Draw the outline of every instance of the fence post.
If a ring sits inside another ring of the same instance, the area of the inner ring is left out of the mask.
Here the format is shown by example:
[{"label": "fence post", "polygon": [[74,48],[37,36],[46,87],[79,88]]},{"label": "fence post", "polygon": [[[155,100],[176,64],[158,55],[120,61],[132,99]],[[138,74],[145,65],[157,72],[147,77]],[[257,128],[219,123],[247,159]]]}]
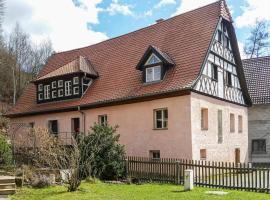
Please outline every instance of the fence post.
[{"label": "fence post", "polygon": [[180,184],[180,162],[178,159],[176,162],[176,175],[175,184],[178,184],[176,185]]},{"label": "fence post", "polygon": [[128,170],[128,158],[125,158],[125,162],[126,174],[127,179],[129,175],[127,174],[129,173]]}]

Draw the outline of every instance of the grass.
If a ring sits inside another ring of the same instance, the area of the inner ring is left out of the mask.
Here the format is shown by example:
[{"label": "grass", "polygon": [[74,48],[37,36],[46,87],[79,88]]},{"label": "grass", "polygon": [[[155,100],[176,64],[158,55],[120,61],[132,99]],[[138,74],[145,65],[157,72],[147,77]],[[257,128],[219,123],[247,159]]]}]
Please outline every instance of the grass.
[{"label": "grass", "polygon": [[[230,193],[225,196],[221,196],[211,195],[204,193],[207,191],[213,191],[214,189],[204,188],[196,188],[192,191],[184,192],[182,186],[171,185],[167,184],[154,184],[132,185],[120,185],[100,183],[93,184],[89,183],[82,183],[80,190],[72,193],[68,193],[65,187],[61,186],[50,187],[43,189],[38,189],[24,188],[20,190],[14,195],[12,196],[12,200],[71,200],[87,200],[91,199],[98,200],[103,200],[107,199],[114,200],[149,200],[154,199],[163,200],[167,199],[188,200],[255,200],[265,200],[270,199],[270,194],[266,194],[231,190],[226,190]],[[222,191],[218,189],[217,189],[215,190]]]}]

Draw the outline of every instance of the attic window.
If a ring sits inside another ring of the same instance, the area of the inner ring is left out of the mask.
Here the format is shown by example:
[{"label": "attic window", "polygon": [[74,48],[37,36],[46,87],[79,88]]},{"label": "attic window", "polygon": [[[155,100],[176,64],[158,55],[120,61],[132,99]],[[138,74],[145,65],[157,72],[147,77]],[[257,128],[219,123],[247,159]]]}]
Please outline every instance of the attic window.
[{"label": "attic window", "polygon": [[161,80],[161,66],[156,66],[152,67],[146,68],[146,81],[147,83]]},{"label": "attic window", "polygon": [[145,64],[146,65],[150,65],[159,63],[162,61],[154,54],[152,54],[149,58]]}]

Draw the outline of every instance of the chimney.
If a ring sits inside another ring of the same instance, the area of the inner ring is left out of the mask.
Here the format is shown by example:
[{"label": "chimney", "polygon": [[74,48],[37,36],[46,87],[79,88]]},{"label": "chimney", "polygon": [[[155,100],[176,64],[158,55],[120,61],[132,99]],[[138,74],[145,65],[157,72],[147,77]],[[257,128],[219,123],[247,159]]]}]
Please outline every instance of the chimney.
[{"label": "chimney", "polygon": [[161,18],[157,20],[156,19],[156,23],[158,23],[164,21],[164,20],[165,19]]}]

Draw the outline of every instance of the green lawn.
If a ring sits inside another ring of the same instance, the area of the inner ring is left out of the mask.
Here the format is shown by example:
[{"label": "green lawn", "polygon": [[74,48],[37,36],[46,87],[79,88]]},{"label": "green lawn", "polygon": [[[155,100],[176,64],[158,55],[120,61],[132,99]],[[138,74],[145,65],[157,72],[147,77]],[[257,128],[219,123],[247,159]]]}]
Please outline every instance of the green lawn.
[{"label": "green lawn", "polygon": [[66,192],[66,188],[59,186],[51,187],[44,189],[36,189],[24,188],[12,196],[12,200],[63,200],[87,200],[91,199],[100,200],[124,200],[122,199],[128,200],[155,199],[159,200],[163,199],[192,200],[250,200],[265,200],[270,199],[270,195],[266,194],[228,190],[229,194],[225,196],[208,195],[204,193],[214,189],[204,188],[196,188],[192,191],[188,192],[184,192],[182,186],[169,185],[163,184],[164,185],[155,184],[133,185],[118,185],[101,183],[93,184],[87,183],[83,183],[81,186],[79,191],[71,193]]}]

